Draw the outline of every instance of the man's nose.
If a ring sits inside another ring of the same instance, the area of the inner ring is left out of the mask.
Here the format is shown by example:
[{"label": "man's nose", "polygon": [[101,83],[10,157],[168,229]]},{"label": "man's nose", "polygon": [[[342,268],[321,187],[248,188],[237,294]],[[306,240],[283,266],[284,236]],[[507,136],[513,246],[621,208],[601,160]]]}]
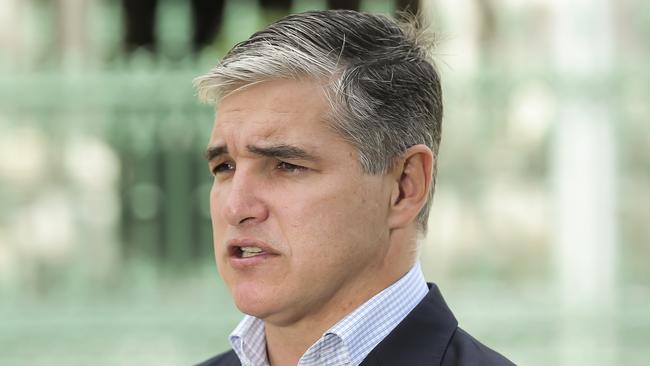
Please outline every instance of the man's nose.
[{"label": "man's nose", "polygon": [[230,189],[223,204],[223,212],[224,216],[230,225],[237,226],[247,224],[258,223],[266,220],[268,214],[268,210],[265,204],[260,198],[261,182],[251,174],[246,172],[236,172],[232,179]]}]

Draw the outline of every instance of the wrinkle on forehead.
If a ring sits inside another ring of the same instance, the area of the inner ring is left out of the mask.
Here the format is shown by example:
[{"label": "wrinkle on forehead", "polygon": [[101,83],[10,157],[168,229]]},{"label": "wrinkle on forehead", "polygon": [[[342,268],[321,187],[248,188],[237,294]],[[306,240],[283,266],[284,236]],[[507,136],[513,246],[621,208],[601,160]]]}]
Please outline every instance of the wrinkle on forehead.
[{"label": "wrinkle on forehead", "polygon": [[235,144],[239,146],[229,146],[232,152],[238,149],[242,151],[248,145],[289,144],[305,145],[311,143],[318,134],[328,134],[333,132],[326,121],[328,107],[320,85],[311,83],[307,80],[297,81],[276,80],[258,84],[254,86],[229,95],[221,100],[220,107],[217,111],[210,144]]},{"label": "wrinkle on forehead", "polygon": [[[231,107],[233,111],[242,111],[240,98],[248,101],[255,100],[254,104],[248,106],[256,110],[264,110],[280,114],[289,113],[298,113],[308,110],[318,109],[329,105],[327,95],[322,80],[312,78],[284,79],[270,79],[252,84],[247,87],[232,93],[220,100],[220,107],[234,101],[235,105]],[[296,92],[296,86],[302,90]]]},{"label": "wrinkle on forehead", "polygon": [[282,137],[283,133],[282,131],[287,124],[277,122],[267,116],[266,118],[257,119],[257,118],[250,119],[230,118],[225,118],[217,120],[215,122],[214,134],[222,138],[229,140],[234,137],[247,136],[253,141],[269,139],[273,137]]}]

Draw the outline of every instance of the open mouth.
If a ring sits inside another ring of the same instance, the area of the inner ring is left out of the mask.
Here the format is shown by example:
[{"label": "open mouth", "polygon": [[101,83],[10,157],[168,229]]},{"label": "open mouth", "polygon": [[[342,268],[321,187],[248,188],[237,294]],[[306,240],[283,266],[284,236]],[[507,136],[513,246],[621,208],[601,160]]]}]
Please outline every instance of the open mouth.
[{"label": "open mouth", "polygon": [[261,255],[266,253],[260,248],[253,246],[237,246],[231,248],[231,255],[237,258],[249,258]]},{"label": "open mouth", "polygon": [[227,253],[230,263],[235,269],[246,270],[266,263],[270,260],[281,256],[281,252],[278,251],[271,245],[262,241],[252,238],[234,238],[226,241]]},{"label": "open mouth", "polygon": [[244,247],[239,247],[240,257],[243,258],[247,258],[257,256],[263,254],[263,250],[260,248],[252,246],[248,246]]}]

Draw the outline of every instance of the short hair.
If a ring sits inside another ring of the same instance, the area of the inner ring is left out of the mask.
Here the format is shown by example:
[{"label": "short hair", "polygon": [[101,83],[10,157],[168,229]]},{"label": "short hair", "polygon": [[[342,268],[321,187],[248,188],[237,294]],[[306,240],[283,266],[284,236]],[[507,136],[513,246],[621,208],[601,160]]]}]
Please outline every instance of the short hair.
[{"label": "short hair", "polygon": [[360,164],[364,172],[370,174],[382,174],[388,172],[406,149],[417,144],[424,144],[432,150],[434,157],[431,187],[426,204],[417,216],[418,228],[425,233],[435,185],[443,109],[440,79],[430,55],[434,40],[424,29],[417,17],[405,17],[399,22],[384,16],[346,10],[306,11],[285,17],[234,46],[214,68],[206,74],[195,79],[199,97],[202,101],[217,103],[228,94],[255,83],[281,78],[311,78],[322,80],[331,109],[327,121],[339,134],[356,148]]}]

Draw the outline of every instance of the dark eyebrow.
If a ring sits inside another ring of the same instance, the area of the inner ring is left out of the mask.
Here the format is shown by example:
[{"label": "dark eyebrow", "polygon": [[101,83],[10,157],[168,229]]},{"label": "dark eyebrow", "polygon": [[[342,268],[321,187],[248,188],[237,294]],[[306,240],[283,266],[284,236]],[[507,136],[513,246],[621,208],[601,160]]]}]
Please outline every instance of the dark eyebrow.
[{"label": "dark eyebrow", "polygon": [[[250,152],[261,156],[288,159],[294,159],[316,161],[316,157],[301,148],[294,146],[283,144],[275,145],[263,147],[251,145],[248,145],[247,148]],[[219,145],[217,146],[209,147],[205,153],[205,158],[210,161],[221,155],[228,154],[228,148],[224,145]]]},{"label": "dark eyebrow", "polygon": [[280,144],[276,145],[261,147],[252,145],[248,145],[247,148],[250,152],[261,156],[285,159],[293,159],[315,161],[317,160],[316,157],[301,148],[295,146]]},{"label": "dark eyebrow", "polygon": [[224,145],[219,145],[217,146],[208,147],[208,148],[205,153],[205,158],[209,161],[221,155],[227,154],[228,150],[226,146]]}]

